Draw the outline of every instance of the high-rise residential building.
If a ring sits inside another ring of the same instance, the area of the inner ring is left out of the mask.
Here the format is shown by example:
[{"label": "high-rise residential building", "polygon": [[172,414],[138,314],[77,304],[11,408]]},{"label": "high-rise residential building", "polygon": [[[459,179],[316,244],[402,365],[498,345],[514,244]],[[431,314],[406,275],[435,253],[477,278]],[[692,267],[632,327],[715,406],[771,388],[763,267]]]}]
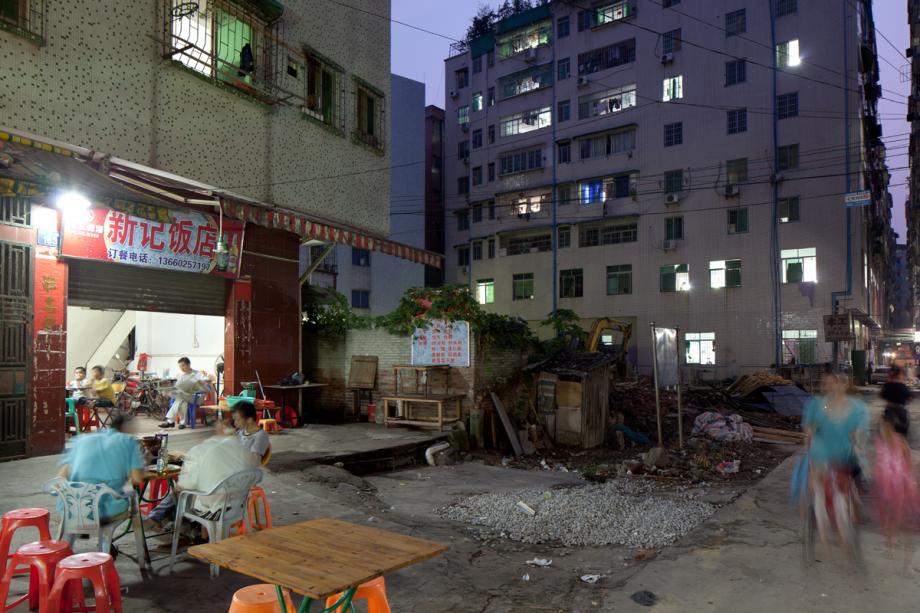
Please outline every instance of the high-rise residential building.
[{"label": "high-rise residential building", "polygon": [[909,258],[907,245],[899,243],[896,247],[895,270],[895,298],[893,304],[891,323],[894,330],[906,331],[910,332],[910,340],[913,340],[912,332],[914,325],[913,311],[914,307],[914,301],[908,265]]},{"label": "high-rise residential building", "polygon": [[916,309],[920,302],[920,0],[908,0],[908,17],[911,45],[907,50],[907,54],[910,58],[911,91],[908,103],[907,120],[910,124],[909,157],[910,170],[909,181],[909,193],[906,208],[907,226],[908,273],[913,296],[914,311],[912,315],[912,325],[916,326],[920,321],[920,316]]},{"label": "high-rise residential building", "polygon": [[[650,324],[680,327],[686,364],[707,377],[728,377],[777,364],[863,361],[875,334],[887,325],[889,270],[893,249],[883,145],[876,107],[880,95],[871,1],[738,0],[730,4],[627,0],[600,2],[551,2],[498,21],[489,32],[456,47],[446,62],[445,176],[447,281],[468,285],[485,308],[537,322],[556,309],[570,309],[586,320],[612,316],[635,324],[633,360],[644,373],[652,364]],[[849,322],[847,340],[831,343],[825,335],[824,316],[837,312]]]},{"label": "high-rise residential building", "polygon": [[[425,110],[425,137],[426,141],[425,174],[425,248],[431,252],[443,254],[445,249],[445,232],[444,175],[443,171],[444,155],[444,110],[434,105],[429,105]],[[426,267],[425,287],[435,287],[444,284],[444,268]]]}]

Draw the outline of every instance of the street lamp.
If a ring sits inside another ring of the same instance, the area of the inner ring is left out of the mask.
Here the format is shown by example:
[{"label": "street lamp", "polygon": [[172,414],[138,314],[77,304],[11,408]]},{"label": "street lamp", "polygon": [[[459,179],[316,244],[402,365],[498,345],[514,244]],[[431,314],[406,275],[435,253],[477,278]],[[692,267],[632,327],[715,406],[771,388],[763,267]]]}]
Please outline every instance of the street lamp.
[{"label": "street lamp", "polygon": [[91,205],[90,200],[80,193],[73,191],[63,192],[57,197],[56,202],[58,209],[65,213],[81,211],[89,209]]}]

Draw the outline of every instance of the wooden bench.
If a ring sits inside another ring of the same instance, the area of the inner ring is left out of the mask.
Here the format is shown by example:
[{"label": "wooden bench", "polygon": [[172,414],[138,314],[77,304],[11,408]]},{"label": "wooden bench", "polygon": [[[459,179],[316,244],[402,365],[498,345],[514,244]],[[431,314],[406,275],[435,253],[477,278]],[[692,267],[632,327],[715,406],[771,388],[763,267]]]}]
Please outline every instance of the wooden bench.
[{"label": "wooden bench", "polygon": [[[413,395],[382,396],[382,402],[386,426],[407,425],[443,429],[444,425],[450,425],[460,420],[463,395],[431,395],[427,396]],[[420,404],[435,405],[437,416],[422,416],[412,411],[412,405]],[[391,414],[391,403],[396,403],[395,412]],[[449,405],[445,415],[445,404]]]}]

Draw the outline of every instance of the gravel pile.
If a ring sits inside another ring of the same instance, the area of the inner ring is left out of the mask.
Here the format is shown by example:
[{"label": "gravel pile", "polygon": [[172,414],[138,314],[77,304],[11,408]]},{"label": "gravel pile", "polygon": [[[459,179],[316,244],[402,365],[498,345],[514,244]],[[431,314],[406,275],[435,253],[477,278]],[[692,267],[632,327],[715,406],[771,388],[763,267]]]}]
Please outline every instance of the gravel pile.
[{"label": "gravel pile", "polygon": [[[704,494],[699,491],[661,491],[647,482],[619,479],[600,484],[545,491],[529,489],[479,495],[468,498],[440,510],[441,517],[475,526],[474,532],[481,538],[503,537],[526,543],[561,543],[567,546],[597,546],[613,544],[637,548],[655,548],[673,543],[713,514],[717,507],[698,499]],[[533,517],[515,506],[521,500],[536,512]]]}]

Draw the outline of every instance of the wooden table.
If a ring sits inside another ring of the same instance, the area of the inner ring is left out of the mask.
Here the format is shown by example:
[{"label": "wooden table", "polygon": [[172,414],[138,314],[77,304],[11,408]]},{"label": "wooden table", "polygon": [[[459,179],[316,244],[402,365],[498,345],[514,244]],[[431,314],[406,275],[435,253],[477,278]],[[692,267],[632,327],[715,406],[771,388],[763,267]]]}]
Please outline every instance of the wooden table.
[{"label": "wooden table", "polygon": [[[402,371],[413,371],[415,374],[415,390],[413,395],[422,395],[426,398],[430,396],[431,380],[430,374],[435,373],[440,373],[444,375],[444,395],[448,395],[450,391],[450,367],[445,365],[430,366],[400,365],[394,365],[395,395],[399,396],[404,393],[401,388],[401,383],[402,379],[401,374]],[[424,393],[420,390],[421,384],[420,379],[423,372],[425,374]]]},{"label": "wooden table", "polygon": [[[304,384],[294,385],[264,385],[263,388],[266,389],[281,390],[281,410],[280,414],[283,418],[285,414],[284,409],[286,406],[286,393],[290,390],[299,390],[329,386],[327,385],[329,384],[309,382]],[[302,403],[299,403],[300,407],[299,416],[301,426],[305,425],[305,411],[303,410]]]},{"label": "wooden table", "polygon": [[[344,591],[343,610],[347,610],[355,589],[361,584],[399,569],[430,559],[447,551],[448,547],[434,542],[405,536],[388,531],[329,518],[323,518],[226,539],[220,542],[194,546],[187,551],[193,557],[290,590],[305,597],[298,610],[307,613],[312,600],[321,600]],[[286,610],[282,601],[281,610]]]},{"label": "wooden table", "polygon": [[[440,431],[445,426],[461,420],[461,405],[464,395],[435,395],[429,396],[395,395],[381,397],[382,406],[384,413],[384,422],[387,427],[394,425],[408,425],[422,427],[437,427]],[[436,418],[421,419],[417,414],[414,419],[410,411],[411,404],[426,404],[435,405],[437,412]],[[397,415],[390,415],[390,407],[392,402],[396,402]],[[444,404],[448,405],[447,416],[444,409]],[[402,408],[403,415],[398,415],[400,408]]]}]

